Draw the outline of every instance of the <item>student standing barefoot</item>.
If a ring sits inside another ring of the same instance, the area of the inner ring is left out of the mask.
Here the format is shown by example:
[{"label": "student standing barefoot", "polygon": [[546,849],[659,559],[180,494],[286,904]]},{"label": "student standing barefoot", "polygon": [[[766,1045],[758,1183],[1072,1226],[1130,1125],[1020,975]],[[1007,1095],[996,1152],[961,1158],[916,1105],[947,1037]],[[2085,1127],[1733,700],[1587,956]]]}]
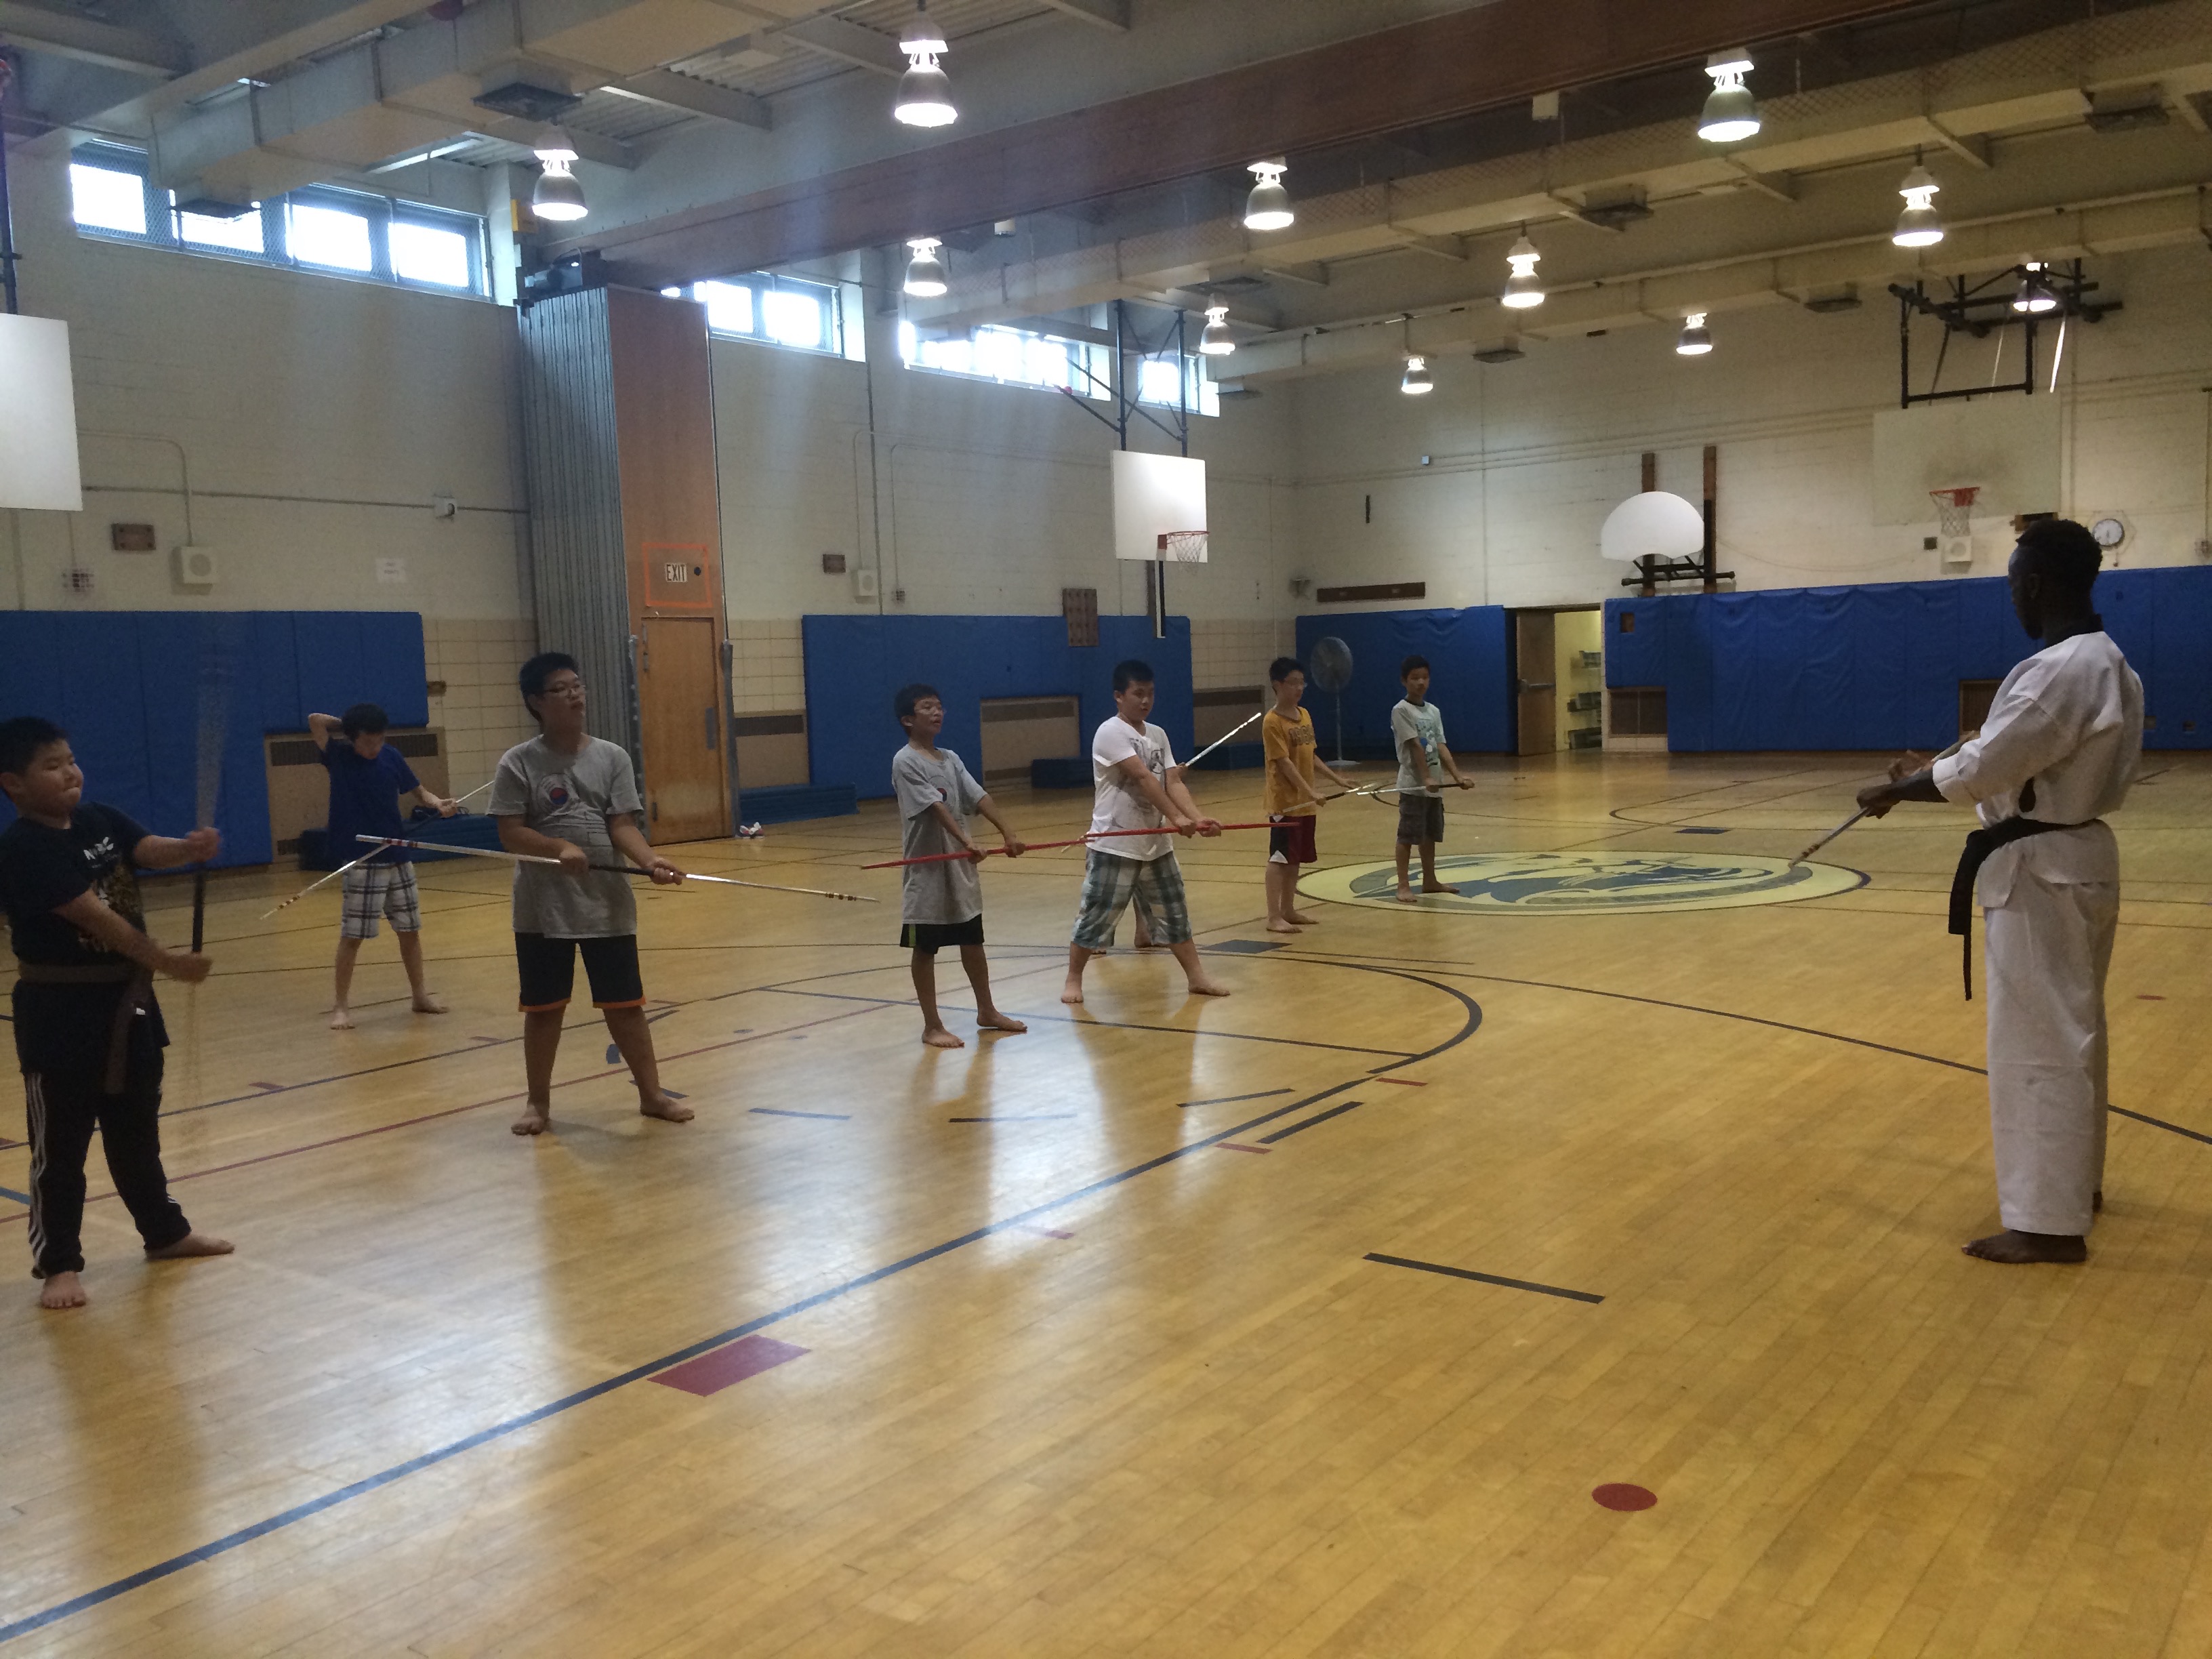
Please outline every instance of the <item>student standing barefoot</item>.
[{"label": "student standing barefoot", "polygon": [[1264,803],[1271,823],[1268,861],[1266,871],[1269,932],[1294,933],[1316,922],[1296,908],[1300,867],[1316,860],[1316,827],[1319,799],[1312,786],[1316,768],[1340,788],[1350,788],[1348,781],[1317,759],[1317,745],[1310,716],[1300,706],[1306,678],[1303,666],[1295,658],[1279,657],[1270,665],[1269,678],[1275,701],[1261,721],[1263,751],[1267,764]]},{"label": "student standing barefoot", "polygon": [[628,752],[585,731],[586,692],[574,658],[556,652],[540,653],[524,665],[519,678],[526,706],[540,724],[541,735],[507,751],[499,763],[489,805],[507,851],[560,860],[561,869],[521,864],[515,870],[513,900],[527,1087],[526,1110],[511,1127],[519,1135],[539,1135],[550,1127],[550,1091],[578,953],[582,954],[591,994],[638,1090],[641,1114],[678,1123],[695,1115],[660,1087],[638,961],[635,902],[627,876],[589,866],[613,863],[617,850],[659,884],[680,884],[684,872],[654,853],[635,825],[641,805]]},{"label": "student standing barefoot", "polygon": [[1409,904],[1419,902],[1409,882],[1410,854],[1418,845],[1423,876],[1422,895],[1455,895],[1458,890],[1437,878],[1434,853],[1443,835],[1444,816],[1440,790],[1445,773],[1460,789],[1471,788],[1471,781],[1458,772],[1445,737],[1440,711],[1426,700],[1431,671],[1425,658],[1417,654],[1405,658],[1400,672],[1406,696],[1392,710],[1392,729],[1400,759],[1400,813],[1395,853],[1398,902]]}]

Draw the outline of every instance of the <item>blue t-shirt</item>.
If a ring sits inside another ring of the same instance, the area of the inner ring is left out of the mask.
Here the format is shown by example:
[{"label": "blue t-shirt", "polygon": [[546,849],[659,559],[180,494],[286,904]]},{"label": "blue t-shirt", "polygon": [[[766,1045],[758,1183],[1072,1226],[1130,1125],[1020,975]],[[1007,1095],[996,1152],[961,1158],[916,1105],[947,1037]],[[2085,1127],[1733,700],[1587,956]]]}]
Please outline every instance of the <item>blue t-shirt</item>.
[{"label": "blue t-shirt", "polygon": [[[420,784],[402,755],[387,741],[373,759],[363,759],[342,733],[333,735],[322,749],[320,760],[329,773],[328,850],[332,866],[345,864],[370,850],[355,839],[360,834],[398,838],[406,835],[398,809],[398,796],[418,788]],[[391,849],[380,855],[377,862],[403,861],[412,858],[408,849]]]}]

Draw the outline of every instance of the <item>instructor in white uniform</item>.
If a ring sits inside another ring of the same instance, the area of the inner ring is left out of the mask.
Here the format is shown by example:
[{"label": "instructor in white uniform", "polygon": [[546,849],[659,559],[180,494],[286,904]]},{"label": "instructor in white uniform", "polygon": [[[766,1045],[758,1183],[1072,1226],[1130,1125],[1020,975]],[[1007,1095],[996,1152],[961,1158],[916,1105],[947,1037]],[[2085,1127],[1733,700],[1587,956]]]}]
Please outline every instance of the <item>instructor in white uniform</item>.
[{"label": "instructor in white uniform", "polygon": [[1988,959],[1988,1060],[1995,1159],[2004,1231],[1965,1244],[1966,1254],[2000,1263],[2080,1262],[2101,1192],[2106,1141],[2107,1047],[2104,993],[2119,908],[2117,843],[2102,816],[2122,805],[2139,765],[2143,722],[2142,686],[2091,606],[2101,550],[2083,526],[2056,518],[2027,525],[2008,568],[2012,603],[2025,629],[2045,644],[2005,677],[1978,736],[1930,765],[1911,756],[1892,767],[1893,781],[1861,792],[1859,804],[1877,817],[1902,800],[1973,804],[1983,828],[1970,836],[1953,893],[1952,932],[1970,934],[1972,897],[1984,909]]}]

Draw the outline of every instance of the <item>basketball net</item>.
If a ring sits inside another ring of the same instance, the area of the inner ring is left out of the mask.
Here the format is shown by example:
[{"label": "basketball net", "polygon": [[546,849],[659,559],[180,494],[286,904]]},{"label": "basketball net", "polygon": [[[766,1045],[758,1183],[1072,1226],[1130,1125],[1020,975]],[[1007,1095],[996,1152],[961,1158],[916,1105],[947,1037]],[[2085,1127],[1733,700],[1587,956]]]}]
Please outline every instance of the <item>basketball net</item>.
[{"label": "basketball net", "polygon": [[1195,531],[1164,532],[1158,535],[1157,540],[1158,560],[1164,562],[1207,562],[1208,532]]},{"label": "basketball net", "polygon": [[1961,538],[1970,535],[1972,510],[1979,492],[1978,485],[1934,489],[1929,492],[1938,506],[1942,534],[1946,538]]}]

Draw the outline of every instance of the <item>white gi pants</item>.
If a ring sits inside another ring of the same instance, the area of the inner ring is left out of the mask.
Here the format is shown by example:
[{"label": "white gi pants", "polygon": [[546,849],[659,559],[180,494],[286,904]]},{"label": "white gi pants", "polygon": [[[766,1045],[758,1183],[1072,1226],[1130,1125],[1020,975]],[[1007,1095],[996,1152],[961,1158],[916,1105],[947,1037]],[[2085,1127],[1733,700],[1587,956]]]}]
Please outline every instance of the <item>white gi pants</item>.
[{"label": "white gi pants", "polygon": [[2009,1230],[2082,1237],[2091,1230],[2093,1194],[2101,1188],[2106,1151],[2107,1048],[2104,994],[2119,909],[2117,884],[2051,884],[2022,869],[2014,871],[2004,903],[1985,910],[1989,1079],[1995,1161],[2002,1222]]}]

